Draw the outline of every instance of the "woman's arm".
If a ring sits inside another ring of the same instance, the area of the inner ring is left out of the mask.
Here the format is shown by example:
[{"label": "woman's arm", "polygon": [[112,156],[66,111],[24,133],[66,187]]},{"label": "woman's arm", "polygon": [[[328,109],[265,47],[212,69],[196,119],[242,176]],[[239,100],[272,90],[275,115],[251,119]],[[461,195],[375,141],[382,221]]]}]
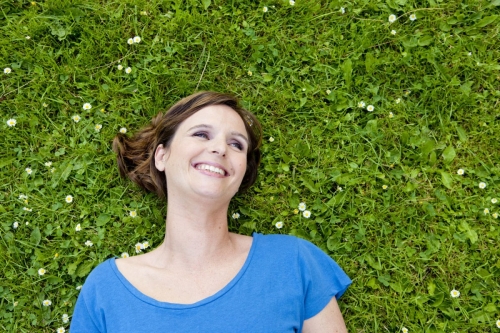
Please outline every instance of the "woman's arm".
[{"label": "woman's arm", "polygon": [[302,333],[348,333],[341,313],[339,308],[335,297],[332,298],[325,308],[319,313],[313,317],[304,321]]}]

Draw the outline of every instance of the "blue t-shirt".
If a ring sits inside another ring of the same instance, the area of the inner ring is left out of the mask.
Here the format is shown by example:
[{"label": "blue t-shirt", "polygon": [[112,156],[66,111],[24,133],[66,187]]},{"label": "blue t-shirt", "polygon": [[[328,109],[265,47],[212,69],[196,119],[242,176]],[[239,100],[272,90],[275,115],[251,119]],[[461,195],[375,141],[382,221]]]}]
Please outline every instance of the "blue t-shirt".
[{"label": "blue t-shirt", "polygon": [[312,243],[292,236],[280,235],[265,235],[254,233],[252,245],[245,263],[237,275],[221,290],[209,297],[192,304],[177,304],[158,301],[141,293],[118,270],[114,258],[109,259],[97,266],[88,277],[77,300],[70,328],[70,333],[89,332],[166,332],[170,333],[183,332],[301,332],[303,321],[316,315],[327,305],[333,296],[338,299],[352,282],[337,263]]}]

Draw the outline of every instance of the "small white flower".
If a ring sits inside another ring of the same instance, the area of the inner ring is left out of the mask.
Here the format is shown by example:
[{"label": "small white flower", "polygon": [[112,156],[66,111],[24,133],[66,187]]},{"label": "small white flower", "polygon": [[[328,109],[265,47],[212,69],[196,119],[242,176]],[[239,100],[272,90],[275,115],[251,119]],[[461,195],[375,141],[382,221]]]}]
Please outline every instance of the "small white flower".
[{"label": "small white flower", "polygon": [[120,63],[117,67],[117,69],[121,71],[122,69],[123,71],[123,67]]},{"label": "small white flower", "polygon": [[76,290],[81,290],[82,289],[82,285],[78,285],[76,288]]},{"label": "small white flower", "polygon": [[75,228],[75,231],[78,231],[76,232],[81,231],[81,229],[82,229],[80,224],[77,224]]},{"label": "small white flower", "polygon": [[24,37],[26,38],[25,39],[29,40],[32,38],[28,35]]},{"label": "small white flower", "polygon": [[277,222],[275,223],[275,227],[278,229],[281,229],[283,226],[284,225],[282,221]]},{"label": "small white flower", "polygon": [[497,214],[496,212],[492,214],[492,217],[496,219],[497,219],[499,215],[498,216],[498,212]]},{"label": "small white flower", "polygon": [[19,227],[19,223],[16,221],[15,221],[12,226],[15,230],[16,229]]},{"label": "small white flower", "polygon": [[399,104],[401,102],[401,98],[397,98],[395,101],[396,104]]},{"label": "small white flower", "polygon": [[302,203],[299,203],[298,208],[300,211],[305,211],[306,208],[306,204],[304,202],[300,202]]},{"label": "small white flower", "polygon": [[76,123],[78,123],[81,119],[82,118],[78,115],[74,115],[73,117],[72,115],[72,120]]},{"label": "small white flower", "polygon": [[391,23],[395,22],[397,18],[396,15],[392,14],[391,14],[388,19],[390,23]]},{"label": "small white flower", "polygon": [[83,109],[86,110],[90,110],[92,107],[93,106],[89,103],[84,103],[83,105]]},{"label": "small white flower", "polygon": [[364,108],[366,105],[364,101],[360,101],[359,103],[358,101],[358,107],[360,108]]},{"label": "small white flower", "polygon": [[137,253],[138,253],[142,252],[143,246],[143,244],[142,243],[138,243],[134,245],[136,252]]},{"label": "small white flower", "polygon": [[25,169],[26,173],[29,175],[33,174],[32,173],[32,169],[28,167],[26,168]]},{"label": "small white flower", "polygon": [[144,241],[146,242],[142,243],[142,247],[143,249],[147,249],[149,246],[149,242],[148,241]]},{"label": "small white flower", "polygon": [[50,171],[52,173],[54,173],[56,169],[55,168],[51,168]]},{"label": "small white flower", "polygon": [[68,195],[65,197],[65,201],[68,203],[71,203],[73,201],[73,197],[72,195]]},{"label": "small white flower", "polygon": [[409,96],[411,92],[410,90],[406,90],[404,93],[405,96]]},{"label": "small white flower", "polygon": [[495,198],[492,198],[491,201],[492,204],[495,204],[499,201]]},{"label": "small white flower", "polygon": [[303,215],[305,218],[309,218],[311,216],[311,212],[307,210],[305,210],[304,212],[303,210]]},{"label": "small white flower", "polygon": [[292,7],[293,6],[295,5],[295,1],[291,0],[289,2],[289,3]]},{"label": "small white flower", "polygon": [[93,245],[92,241],[88,240],[85,242],[85,245],[89,247],[93,246]]},{"label": "small white flower", "polygon": [[7,120],[7,122],[6,122],[9,127],[14,127],[16,125],[17,121],[15,119],[11,118],[12,119]]},{"label": "small white flower", "polygon": [[343,188],[339,186],[338,188],[337,186],[337,190],[340,192],[344,191],[343,190]]},{"label": "small white flower", "polygon": [[496,321],[496,324],[497,328],[500,328],[500,319]]},{"label": "small white flower", "polygon": [[327,89],[326,92],[327,95],[330,95],[331,94],[331,90]]},{"label": "small white flower", "polygon": [[129,258],[129,254],[126,252],[125,252],[121,254],[121,258]]},{"label": "small white flower", "polygon": [[22,194],[20,194],[19,197],[20,200],[24,200],[28,198],[26,195]]},{"label": "small white flower", "polygon": [[397,33],[397,31],[395,30],[391,30],[391,34],[394,35],[398,34]]},{"label": "small white flower", "polygon": [[472,54],[472,52],[468,52],[468,54],[466,55],[471,56]]},{"label": "small white flower", "polygon": [[137,216],[137,212],[134,210],[133,210],[129,212],[129,215],[133,218],[135,218]]},{"label": "small white flower", "polygon": [[57,329],[57,333],[65,333],[65,328],[64,327],[60,327]]},{"label": "small white flower", "polygon": [[139,36],[135,36],[133,39],[133,42],[136,43],[140,43],[141,42],[141,38]]},{"label": "small white flower", "polygon": [[43,164],[47,167],[48,167],[52,166],[52,162],[50,161],[48,161]]},{"label": "small white flower", "polygon": [[120,128],[119,132],[123,134],[124,134],[128,131],[127,130],[125,127],[121,127],[123,128]]},{"label": "small white flower", "polygon": [[263,12],[265,13],[268,12],[268,7],[264,6],[263,8]]},{"label": "small white flower", "polygon": [[249,70],[247,73],[248,76],[252,76],[253,74],[253,72]]},{"label": "small white flower", "polygon": [[26,211],[31,212],[32,210],[32,209],[27,207],[23,207],[23,210]]},{"label": "small white flower", "polygon": [[486,188],[487,184],[484,182],[480,182],[478,186],[479,186],[480,189],[482,189]]},{"label": "small white flower", "polygon": [[456,298],[460,296],[460,292],[457,290],[453,289],[450,293],[451,297]]},{"label": "small white flower", "polygon": [[44,107],[48,107],[48,104],[44,102],[42,105]]},{"label": "small white flower", "polygon": [[43,276],[46,272],[47,271],[43,268],[41,268],[38,270],[38,274],[41,276]]},{"label": "small white flower", "polygon": [[130,45],[134,44],[134,42],[133,38],[129,38],[127,41],[128,44]]},{"label": "small white flower", "polygon": [[18,304],[18,301],[14,301],[13,304],[14,307],[18,306],[19,302]]},{"label": "small white flower", "polygon": [[43,306],[46,306],[47,307],[51,305],[53,303],[49,300],[45,300],[42,302]]},{"label": "small white flower", "polygon": [[341,14],[345,14],[345,9],[346,8],[342,7],[340,9]]},{"label": "small white flower", "polygon": [[410,331],[405,327],[404,327],[400,330],[404,333],[408,333]]},{"label": "small white flower", "polygon": [[410,18],[411,21],[415,21],[417,18],[415,14],[411,14],[409,18]]},{"label": "small white flower", "polygon": [[387,117],[392,118],[394,117],[394,116],[393,112],[389,112],[389,116]]},{"label": "small white flower", "polygon": [[64,314],[63,313],[62,318],[63,323],[67,323],[69,322],[69,318],[68,314]]},{"label": "small white flower", "polygon": [[385,183],[382,187],[382,189],[386,190],[387,188],[388,190],[388,185],[385,185]]},{"label": "small white flower", "polygon": [[486,207],[483,211],[484,214],[486,215],[490,213],[489,209],[487,208]]},{"label": "small white flower", "polygon": [[28,226],[29,224],[29,222],[26,222],[25,225]]},{"label": "small white flower", "polygon": [[126,73],[129,74],[133,71],[132,70],[131,67],[127,67],[125,70]]},{"label": "small white flower", "polygon": [[233,213],[232,216],[233,219],[238,219],[240,216],[240,214],[238,213]]},{"label": "small white flower", "polygon": [[100,124],[96,124],[95,127],[94,127],[97,132],[98,132],[102,129],[102,125]]},{"label": "small white flower", "polygon": [[374,106],[372,105],[368,105],[366,109],[368,109],[366,110],[370,112],[374,111]]},{"label": "small white flower", "polygon": [[11,68],[7,67],[5,68],[4,69],[4,73],[6,74],[10,74],[12,72]]},{"label": "small white flower", "polygon": [[462,170],[461,168],[457,170],[457,174],[460,175],[464,175],[465,172],[463,168]]},{"label": "small white flower", "polygon": [[272,137],[270,137],[269,140],[269,142],[274,142],[275,139]]},{"label": "small white flower", "polygon": [[305,92],[306,90],[306,88],[302,88],[302,91]]}]

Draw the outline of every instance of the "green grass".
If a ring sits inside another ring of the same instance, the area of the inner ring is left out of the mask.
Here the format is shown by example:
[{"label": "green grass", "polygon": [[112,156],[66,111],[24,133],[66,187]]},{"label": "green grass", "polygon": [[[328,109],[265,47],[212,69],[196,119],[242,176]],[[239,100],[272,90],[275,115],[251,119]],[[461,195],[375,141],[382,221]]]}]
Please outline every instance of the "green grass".
[{"label": "green grass", "polygon": [[[0,73],[0,210],[2,218],[0,233],[0,330],[10,332],[54,332],[64,326],[62,314],[71,314],[81,285],[92,268],[105,259],[126,252],[134,254],[134,243],[148,241],[154,247],[163,240],[165,205],[119,177],[110,141],[123,126],[131,133],[181,98],[201,89],[235,93],[262,122],[264,130],[263,160],[257,182],[249,192],[234,198],[229,214],[240,213],[240,219],[229,218],[231,230],[245,234],[256,232],[293,234],[311,240],[331,255],[354,280],[340,303],[349,332],[400,332],[404,326],[411,332],[498,332],[495,322],[500,319],[500,227],[495,215],[500,209],[491,199],[500,198],[499,131],[499,27],[500,1],[378,0],[329,1],[296,0],[295,7],[284,1],[103,1],[77,2],[65,0],[38,2],[0,0],[0,68],[12,68],[9,74]],[[304,201],[312,214],[308,219],[293,211]],[[357,107],[359,101],[375,106],[373,112]],[[142,42],[128,46],[127,38],[141,36]],[[133,69],[130,75],[116,68],[120,64]],[[462,293],[457,299],[449,295],[453,288]],[[395,14],[399,19],[390,25],[388,15]],[[13,128],[6,125],[11,117],[18,122]],[[51,307],[41,306],[44,299],[52,300]],[[91,110],[82,110],[83,103],[91,103]],[[280,230],[274,226],[279,220],[285,225]],[[82,118],[77,124],[71,118],[76,114]],[[47,271],[42,277],[36,272],[42,267]],[[71,203],[64,202],[67,195],[75,197]],[[133,209],[139,216],[128,216]]]}]

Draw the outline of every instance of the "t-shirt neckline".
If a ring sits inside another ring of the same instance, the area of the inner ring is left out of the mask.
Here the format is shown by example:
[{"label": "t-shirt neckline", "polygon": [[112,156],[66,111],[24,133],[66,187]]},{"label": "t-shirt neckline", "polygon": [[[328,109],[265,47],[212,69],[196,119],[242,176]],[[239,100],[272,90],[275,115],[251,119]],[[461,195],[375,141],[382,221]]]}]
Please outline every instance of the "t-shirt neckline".
[{"label": "t-shirt neckline", "polygon": [[212,302],[221,297],[234,287],[244,274],[250,264],[257,245],[257,240],[261,235],[255,232],[252,235],[252,243],[248,254],[243,266],[233,279],[224,287],[213,295],[191,304],[184,304],[165,302],[159,301],[151,297],[144,294],[131,284],[118,269],[115,260],[117,258],[111,258],[109,261],[111,268],[119,280],[130,293],[140,300],[155,306],[164,308],[179,309],[179,310],[193,308],[202,306]]}]

